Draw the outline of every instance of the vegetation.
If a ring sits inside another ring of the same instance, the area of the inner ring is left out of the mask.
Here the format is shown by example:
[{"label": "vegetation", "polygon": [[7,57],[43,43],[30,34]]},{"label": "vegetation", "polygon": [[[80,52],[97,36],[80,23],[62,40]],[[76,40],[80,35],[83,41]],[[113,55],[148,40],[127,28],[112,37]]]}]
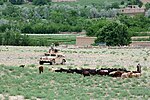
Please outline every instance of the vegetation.
[{"label": "vegetation", "polygon": [[38,98],[43,99],[65,99],[63,100],[69,99],[73,100],[80,99],[100,99],[98,98],[105,99],[138,99],[142,99],[146,100],[146,99],[150,98],[150,93],[149,95],[150,90],[149,81],[149,74],[144,74],[139,78],[134,78],[122,79],[118,78],[114,79],[112,77],[104,76],[94,76],[84,77],[81,75],[76,74],[58,73],[48,71],[48,68],[45,68],[45,70],[43,74],[39,74],[37,68],[33,67],[29,67],[21,68],[13,66],[8,66],[0,65],[0,73],[1,71],[0,80],[1,78],[0,85],[0,94],[2,94],[7,98],[8,96],[12,96],[21,95],[25,97],[25,99],[34,99]]},{"label": "vegetation", "polygon": [[[64,32],[79,32],[86,31],[88,36],[96,36],[97,32],[98,31],[104,26],[113,21],[118,22],[124,24],[128,27],[128,31],[130,32],[132,36],[136,35],[136,32],[145,32],[150,30],[149,28],[150,26],[149,22],[150,20],[149,16],[150,16],[149,9],[146,13],[146,17],[142,15],[139,15],[132,17],[121,15],[119,15],[119,11],[117,10],[120,6],[121,5],[127,6],[127,4],[139,4],[140,1],[136,0],[124,0],[126,1],[115,0],[109,1],[105,0],[98,1],[100,0],[86,0],[86,2],[82,0],[75,2],[70,2],[54,3],[48,4],[46,3],[50,1],[44,0],[28,0],[28,1],[33,3],[28,4],[28,3],[24,4],[23,0],[10,0],[10,2],[6,2],[6,0],[2,0],[0,4],[0,30],[1,38],[8,30],[12,30],[20,34],[52,34]],[[23,2],[23,5],[18,5],[21,4],[16,2]],[[33,45],[34,42],[30,43],[27,44],[29,45]],[[40,41],[44,42],[42,44],[46,41],[42,40]],[[25,45],[20,43],[19,43],[19,45]],[[1,40],[1,45],[2,43],[2,38]]]},{"label": "vegetation", "polygon": [[128,0],[128,5],[139,5],[137,6],[142,7],[143,4],[141,0]]},{"label": "vegetation", "polygon": [[100,19],[102,20],[94,21],[93,22],[90,26],[88,26],[86,30],[87,32],[87,34],[85,35],[90,36],[96,36],[97,34],[96,33],[103,27],[111,22],[111,21],[104,19]]},{"label": "vegetation", "polygon": [[150,8],[150,3],[146,3],[145,6],[147,10]]},{"label": "vegetation", "polygon": [[106,45],[111,46],[121,46],[130,44],[131,38],[127,30],[127,27],[124,25],[114,22],[113,22],[109,24],[100,29],[97,33],[97,39],[94,41],[97,43],[106,43]]},{"label": "vegetation", "polygon": [[16,4],[19,5],[24,3],[24,0],[9,0],[12,4]]},{"label": "vegetation", "polygon": [[50,3],[50,0],[33,0],[33,4],[36,5],[43,5],[48,4],[49,1]]},{"label": "vegetation", "polygon": [[76,36],[79,36],[75,34],[76,35],[71,34],[73,35],[69,34],[71,35],[33,35],[29,36],[31,35],[22,34],[22,36],[20,33],[13,31],[9,31],[9,30],[3,34],[0,34],[0,45],[7,45],[22,46],[49,46],[53,43],[58,46],[60,44],[75,44],[76,38]]},{"label": "vegetation", "polygon": [[79,35],[43,35],[44,36],[32,35],[34,36],[30,36],[28,37],[32,38],[32,42],[31,45],[39,45],[40,46],[41,45],[46,46],[50,46],[52,43],[60,45],[58,44],[75,44],[76,39],[77,38],[75,37]]},{"label": "vegetation", "polygon": [[11,30],[5,30],[7,31],[3,34],[0,34],[0,45],[9,45],[20,46],[20,45],[24,46],[28,46],[30,44],[30,40],[28,36],[24,34],[25,35],[22,35],[18,32]]}]

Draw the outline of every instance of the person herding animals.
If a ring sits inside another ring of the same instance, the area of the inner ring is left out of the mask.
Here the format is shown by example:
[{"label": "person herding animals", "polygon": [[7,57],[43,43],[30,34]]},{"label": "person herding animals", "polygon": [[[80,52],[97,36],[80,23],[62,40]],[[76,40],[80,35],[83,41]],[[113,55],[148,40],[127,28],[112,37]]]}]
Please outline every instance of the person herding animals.
[{"label": "person herding animals", "polygon": [[141,73],[141,65],[139,63],[137,66],[137,72]]}]

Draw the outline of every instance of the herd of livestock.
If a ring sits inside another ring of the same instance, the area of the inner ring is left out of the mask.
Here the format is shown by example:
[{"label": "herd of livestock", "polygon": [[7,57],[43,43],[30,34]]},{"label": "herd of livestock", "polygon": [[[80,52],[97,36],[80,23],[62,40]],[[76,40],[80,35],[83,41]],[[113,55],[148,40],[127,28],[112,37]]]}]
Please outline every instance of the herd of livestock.
[{"label": "herd of livestock", "polygon": [[[123,68],[109,68],[93,69],[84,69],[86,68],[78,69],[77,68],[71,69],[72,68],[66,69],[62,68],[58,69],[50,69],[51,71],[63,73],[62,72],[68,73],[72,73],[72,74],[74,73],[83,75],[85,78],[85,76],[98,75],[104,76],[108,75],[106,76],[117,77],[128,78],[137,77],[141,76],[141,66],[139,63],[137,66],[137,70],[135,71],[128,71],[127,69]],[[39,67],[39,71],[40,75],[42,73],[44,69],[43,66],[41,66]]]}]

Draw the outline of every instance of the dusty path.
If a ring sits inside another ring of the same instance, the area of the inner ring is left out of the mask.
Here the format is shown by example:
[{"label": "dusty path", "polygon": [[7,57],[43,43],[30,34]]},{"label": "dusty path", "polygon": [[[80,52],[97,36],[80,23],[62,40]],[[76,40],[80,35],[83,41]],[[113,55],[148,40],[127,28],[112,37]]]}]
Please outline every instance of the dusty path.
[{"label": "dusty path", "polygon": [[[66,55],[67,62],[65,66],[80,66],[78,67],[87,66],[91,66],[95,67],[104,66],[135,66],[139,63],[144,66],[150,66],[150,49],[109,49],[105,48],[101,49],[73,49],[61,48],[62,52]],[[0,46],[0,64],[16,66],[18,66],[22,64],[29,65],[33,65],[38,66],[39,64],[38,60],[44,53],[48,51],[49,47],[32,47],[14,46]],[[49,66],[51,65],[46,64]]]}]

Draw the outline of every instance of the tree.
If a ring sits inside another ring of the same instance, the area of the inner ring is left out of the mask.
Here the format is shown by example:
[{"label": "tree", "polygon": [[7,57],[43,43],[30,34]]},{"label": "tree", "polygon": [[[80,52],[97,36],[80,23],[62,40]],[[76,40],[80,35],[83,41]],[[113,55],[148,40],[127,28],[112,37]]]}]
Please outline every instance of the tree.
[{"label": "tree", "polygon": [[108,24],[109,22],[109,21],[105,19],[100,19],[102,20],[96,21],[91,25],[86,28],[87,34],[85,35],[90,36],[96,36],[97,31],[103,27],[104,26]]},{"label": "tree", "polygon": [[111,8],[119,8],[119,3],[115,2],[116,3],[112,3]]},{"label": "tree", "polygon": [[4,2],[2,1],[0,1],[0,5],[3,5]]},{"label": "tree", "polygon": [[49,2],[51,1],[45,0],[33,0],[33,4],[36,5],[44,5],[48,3]]},{"label": "tree", "polygon": [[107,44],[105,45],[112,46],[121,46],[130,44],[131,39],[131,35],[130,37],[128,30],[127,32],[127,27],[124,25],[116,22],[112,22],[105,26],[97,32],[97,40],[96,38],[95,43],[100,43],[102,42]]},{"label": "tree", "polygon": [[16,4],[19,5],[24,3],[24,0],[9,0],[12,4]]},{"label": "tree", "polygon": [[28,35],[24,34],[25,35],[22,35],[21,41],[21,45],[24,46],[29,46],[30,44],[31,39],[30,39]]},{"label": "tree", "polygon": [[126,3],[123,1],[122,0],[120,4],[123,5]]},{"label": "tree", "polygon": [[14,42],[14,31],[13,30],[9,30],[7,29],[3,36],[4,40],[5,41],[3,41],[5,45],[12,45]]},{"label": "tree", "polygon": [[150,9],[148,9],[145,13],[146,18],[147,17],[150,17]]},{"label": "tree", "polygon": [[100,15],[99,14],[98,10],[94,7],[95,8],[90,9],[90,17],[92,18],[96,18]]},{"label": "tree", "polygon": [[21,33],[17,31],[12,30],[8,30],[8,28],[5,33],[1,36],[0,37],[0,44],[4,43],[2,44],[6,45],[10,45],[21,46],[19,45],[28,46],[30,44],[30,40],[28,36],[26,35],[21,35]]},{"label": "tree", "polygon": [[141,0],[128,0],[128,5],[139,5],[137,6],[142,7],[143,3],[142,4]]},{"label": "tree", "polygon": [[150,7],[150,3],[146,3],[145,6],[147,11]]},{"label": "tree", "polygon": [[0,35],[0,45],[2,45],[3,39],[3,37],[1,33]]}]

